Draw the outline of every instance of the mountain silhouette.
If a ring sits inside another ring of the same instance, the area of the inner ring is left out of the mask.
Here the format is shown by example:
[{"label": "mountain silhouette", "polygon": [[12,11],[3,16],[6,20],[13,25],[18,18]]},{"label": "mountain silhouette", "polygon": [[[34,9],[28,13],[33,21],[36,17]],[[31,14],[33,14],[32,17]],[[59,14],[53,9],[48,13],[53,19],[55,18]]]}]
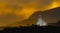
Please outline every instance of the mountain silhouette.
[{"label": "mountain silhouette", "polygon": [[41,11],[35,12],[35,13],[31,15],[28,19],[21,21],[15,21],[17,22],[9,25],[14,26],[29,26],[27,25],[31,26],[32,24],[36,25],[38,20],[38,17],[41,17],[38,15],[41,15],[42,20],[46,22],[47,23],[56,23],[59,19],[60,21],[60,7],[56,7],[58,8],[55,8],[48,10],[43,11],[45,12]]},{"label": "mountain silhouette", "polygon": [[48,23],[57,23],[58,20],[60,20],[60,7],[56,7],[58,8],[49,9],[51,10],[46,10],[43,12],[41,14],[43,20]]}]

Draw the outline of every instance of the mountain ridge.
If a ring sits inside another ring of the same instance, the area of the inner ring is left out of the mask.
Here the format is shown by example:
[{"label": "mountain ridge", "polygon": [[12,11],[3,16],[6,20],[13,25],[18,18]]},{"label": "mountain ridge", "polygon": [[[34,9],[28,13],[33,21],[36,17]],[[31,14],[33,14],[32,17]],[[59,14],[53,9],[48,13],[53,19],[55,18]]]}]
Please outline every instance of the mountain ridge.
[{"label": "mountain ridge", "polygon": [[49,9],[51,10],[46,10],[39,15],[41,15],[43,20],[44,20],[48,23],[56,23],[59,19],[60,21],[60,7],[56,7],[58,8]]}]

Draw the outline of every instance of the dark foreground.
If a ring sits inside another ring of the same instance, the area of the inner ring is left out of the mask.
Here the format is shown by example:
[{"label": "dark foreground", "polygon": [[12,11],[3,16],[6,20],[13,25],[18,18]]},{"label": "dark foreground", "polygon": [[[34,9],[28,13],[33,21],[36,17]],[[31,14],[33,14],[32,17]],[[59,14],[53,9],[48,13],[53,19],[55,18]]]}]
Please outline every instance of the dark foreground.
[{"label": "dark foreground", "polygon": [[33,26],[29,26],[25,27],[21,26],[19,28],[17,27],[5,27],[4,30],[1,30],[0,33],[58,33],[59,32],[60,33],[60,27],[56,26],[43,26],[31,25]]}]

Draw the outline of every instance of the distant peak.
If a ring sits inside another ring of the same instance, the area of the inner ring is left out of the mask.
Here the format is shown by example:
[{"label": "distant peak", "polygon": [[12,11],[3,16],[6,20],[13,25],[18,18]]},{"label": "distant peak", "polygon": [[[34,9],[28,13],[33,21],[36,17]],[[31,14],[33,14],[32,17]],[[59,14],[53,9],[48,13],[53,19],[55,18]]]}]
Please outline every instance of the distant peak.
[{"label": "distant peak", "polygon": [[50,10],[45,10],[45,11],[56,10],[60,10],[60,7],[55,7],[57,8],[48,9]]},{"label": "distant peak", "polygon": [[60,9],[60,7],[55,7],[57,8],[52,8],[55,9]]}]

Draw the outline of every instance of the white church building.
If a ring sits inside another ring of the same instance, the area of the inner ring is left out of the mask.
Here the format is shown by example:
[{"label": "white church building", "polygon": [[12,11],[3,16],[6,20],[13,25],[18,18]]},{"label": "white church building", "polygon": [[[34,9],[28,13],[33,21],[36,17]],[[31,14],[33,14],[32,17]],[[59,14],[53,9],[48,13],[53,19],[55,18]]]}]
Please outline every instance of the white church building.
[{"label": "white church building", "polygon": [[42,19],[40,15],[38,18],[37,25],[42,26],[47,26],[47,22],[46,24]]}]

